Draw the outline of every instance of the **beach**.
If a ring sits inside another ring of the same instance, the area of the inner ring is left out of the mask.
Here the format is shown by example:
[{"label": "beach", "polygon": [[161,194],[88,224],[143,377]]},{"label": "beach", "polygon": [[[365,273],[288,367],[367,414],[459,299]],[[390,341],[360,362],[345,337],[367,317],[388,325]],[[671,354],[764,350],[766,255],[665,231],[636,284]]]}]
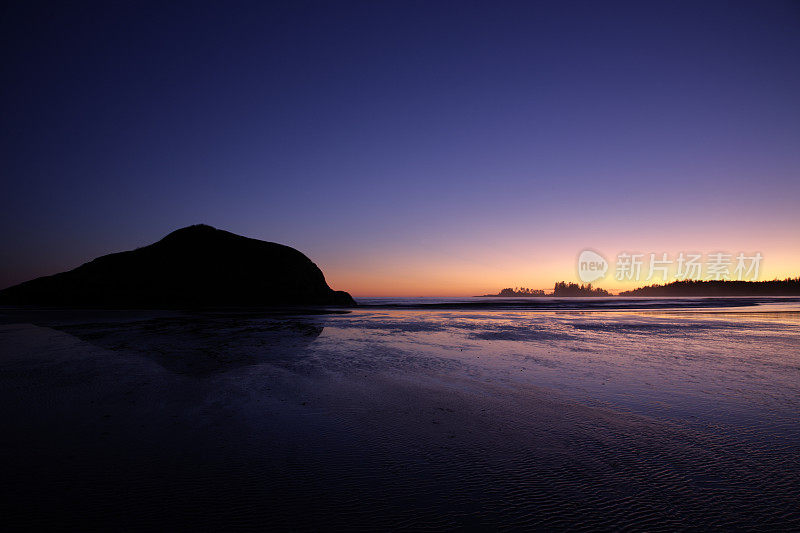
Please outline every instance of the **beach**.
[{"label": "beach", "polygon": [[3,409],[3,521],[9,529],[111,527],[134,529],[208,527],[311,530],[328,529],[517,529],[521,528],[666,530],[719,527],[741,529],[800,529],[800,302],[797,298],[648,300],[516,301],[469,305],[479,299],[362,299],[354,310],[77,311],[3,308],[0,312],[0,393]]}]

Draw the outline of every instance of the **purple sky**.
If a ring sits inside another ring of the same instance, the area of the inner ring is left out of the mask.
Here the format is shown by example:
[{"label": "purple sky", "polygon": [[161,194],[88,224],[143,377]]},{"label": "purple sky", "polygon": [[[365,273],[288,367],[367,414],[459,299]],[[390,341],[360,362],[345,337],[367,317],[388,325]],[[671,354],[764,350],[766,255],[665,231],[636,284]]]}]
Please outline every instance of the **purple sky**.
[{"label": "purple sky", "polygon": [[470,295],[513,285],[547,288],[557,279],[575,280],[574,257],[587,246],[613,257],[617,252],[762,251],[765,277],[797,275],[800,271],[800,10],[798,2],[293,2],[166,5],[131,2],[74,5],[21,2],[3,8],[0,24],[4,51],[2,97],[2,194],[0,205],[0,287],[73,267],[99,255],[151,243],[178,227],[203,222],[241,234],[296,246],[319,264],[334,287],[360,295]]}]

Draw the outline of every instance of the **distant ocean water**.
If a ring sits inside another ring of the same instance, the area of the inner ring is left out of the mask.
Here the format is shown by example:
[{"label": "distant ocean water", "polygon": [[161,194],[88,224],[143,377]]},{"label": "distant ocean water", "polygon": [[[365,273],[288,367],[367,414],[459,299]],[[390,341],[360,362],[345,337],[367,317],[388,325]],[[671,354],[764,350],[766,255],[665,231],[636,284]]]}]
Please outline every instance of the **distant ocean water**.
[{"label": "distant ocean water", "polygon": [[536,297],[526,298],[475,297],[376,297],[354,298],[361,307],[421,309],[428,309],[537,310],[631,310],[654,309],[673,309],[754,308],[765,311],[782,310],[800,310],[800,297],[790,297],[599,297],[577,298]]}]

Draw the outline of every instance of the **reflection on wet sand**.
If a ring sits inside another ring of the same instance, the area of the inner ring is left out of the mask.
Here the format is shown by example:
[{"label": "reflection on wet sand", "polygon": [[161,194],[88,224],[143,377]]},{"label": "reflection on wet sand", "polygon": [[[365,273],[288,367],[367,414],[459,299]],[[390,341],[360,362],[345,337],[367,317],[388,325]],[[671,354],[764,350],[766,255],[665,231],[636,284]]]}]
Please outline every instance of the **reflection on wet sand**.
[{"label": "reflection on wet sand", "polygon": [[289,360],[301,354],[306,345],[318,337],[323,332],[323,326],[310,320],[301,320],[291,317],[267,319],[240,314],[194,314],[196,315],[119,323],[99,323],[60,325],[53,328],[66,332],[94,345],[112,350],[123,350],[152,358],[167,370],[183,374],[201,375],[228,371],[241,366],[260,364],[268,362],[276,364],[281,360]]}]

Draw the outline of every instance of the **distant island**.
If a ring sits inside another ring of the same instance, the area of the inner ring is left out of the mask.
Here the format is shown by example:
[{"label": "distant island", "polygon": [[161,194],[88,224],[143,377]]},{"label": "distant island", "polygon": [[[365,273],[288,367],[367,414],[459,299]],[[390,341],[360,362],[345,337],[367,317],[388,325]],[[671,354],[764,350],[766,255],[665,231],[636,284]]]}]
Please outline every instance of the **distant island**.
[{"label": "distant island", "polygon": [[561,281],[555,283],[552,293],[547,293],[543,290],[530,289],[525,287],[509,288],[504,288],[497,294],[491,294],[483,295],[483,297],[595,297],[612,296],[609,292],[600,288],[594,288],[591,283],[585,285]]},{"label": "distant island", "polygon": [[200,224],[178,229],[155,243],[133,250],[102,256],[70,271],[35,279],[0,291],[0,305],[39,305],[65,307],[162,308],[229,306],[240,307],[315,305],[356,306],[355,300],[346,292],[333,290],[327,285],[322,270],[300,251],[284,245],[245,237]]},{"label": "distant island", "polygon": [[800,277],[781,280],[761,281],[697,280],[684,280],[658,285],[652,285],[618,293],[619,296],[680,297],[729,296],[793,296],[800,295]]}]

